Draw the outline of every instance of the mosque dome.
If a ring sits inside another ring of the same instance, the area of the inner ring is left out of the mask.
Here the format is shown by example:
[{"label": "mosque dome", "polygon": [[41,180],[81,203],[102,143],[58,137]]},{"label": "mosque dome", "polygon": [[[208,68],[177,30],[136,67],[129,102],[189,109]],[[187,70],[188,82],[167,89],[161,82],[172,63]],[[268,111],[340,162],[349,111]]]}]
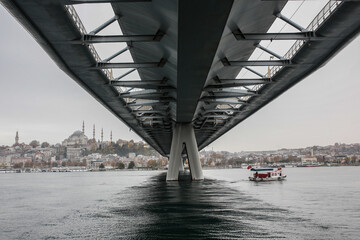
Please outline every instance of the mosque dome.
[{"label": "mosque dome", "polygon": [[86,135],[81,131],[78,130],[76,131],[66,139],[63,142],[63,146],[78,146],[78,145],[82,146],[86,146],[88,142],[88,139]]},{"label": "mosque dome", "polygon": [[78,130],[74,132],[70,137],[70,138],[73,137],[78,137],[85,136],[82,131]]}]

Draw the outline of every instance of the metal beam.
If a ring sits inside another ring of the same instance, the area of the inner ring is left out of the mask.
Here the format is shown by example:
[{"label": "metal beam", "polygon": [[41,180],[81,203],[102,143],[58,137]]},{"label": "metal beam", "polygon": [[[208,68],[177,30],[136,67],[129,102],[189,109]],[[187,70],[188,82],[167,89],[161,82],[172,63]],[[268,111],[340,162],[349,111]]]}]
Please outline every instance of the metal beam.
[{"label": "metal beam", "polygon": [[221,113],[232,114],[228,112],[241,112],[240,110],[228,109],[207,109],[209,110],[204,110],[203,113]]},{"label": "metal beam", "polygon": [[165,59],[161,59],[160,62],[151,62],[133,63],[128,63],[130,62],[124,63],[107,63],[99,62],[98,61],[97,66],[91,68],[96,69],[102,69],[121,68],[153,68],[162,67],[165,65],[166,61]]},{"label": "metal beam", "polygon": [[245,101],[239,100],[234,100],[218,99],[214,99],[216,98],[209,99],[203,98],[199,100],[208,104],[219,104],[217,105],[222,104],[224,105],[229,104],[249,104]]},{"label": "metal beam", "polygon": [[131,48],[130,46],[126,46],[126,47],[119,51],[107,58],[101,61],[104,62],[108,62],[114,58],[125,52]]},{"label": "metal beam", "polygon": [[205,96],[201,99],[217,99],[222,98],[220,99],[233,98],[249,96],[253,96],[257,94],[253,93],[241,93],[226,91],[222,92],[219,92],[211,96]]},{"label": "metal beam", "polygon": [[124,98],[129,98],[139,100],[137,99],[146,100],[164,100],[173,99],[173,98],[165,96],[150,94],[148,94],[144,95],[146,94],[139,96],[123,97]]},{"label": "metal beam", "polygon": [[248,67],[244,67],[245,69],[255,74],[264,79],[267,78],[265,76],[255,70]]},{"label": "metal beam", "polygon": [[166,84],[163,84],[163,80],[149,80],[147,81],[113,81],[112,80],[111,85],[115,86],[130,87],[136,88],[151,89],[155,89],[164,90],[166,89],[171,91],[176,89],[175,88]]},{"label": "metal beam", "polygon": [[145,119],[143,120],[152,119],[165,119],[168,117],[166,116],[137,116],[138,119]]},{"label": "metal beam", "polygon": [[223,90],[220,88],[215,88],[212,90],[207,91],[214,96],[217,96],[221,94],[228,94],[227,98],[229,95],[239,94],[237,95],[241,96],[256,95],[256,93],[251,91],[239,89],[231,89]]},{"label": "metal beam", "polygon": [[278,40],[313,40],[311,41],[318,40],[322,40],[325,38],[315,36],[315,33],[311,31],[300,32],[284,33],[239,33],[238,31],[234,31],[233,33],[236,39],[240,41],[249,40],[254,41],[271,40],[269,41]]},{"label": "metal beam", "polygon": [[214,118],[218,117],[224,119],[226,119],[232,116],[224,115],[218,115],[214,114],[211,114],[202,116],[204,118]]},{"label": "metal beam", "polygon": [[238,83],[251,84],[249,85],[256,84],[269,82],[272,80],[269,78],[240,78],[238,79],[234,78],[232,79],[217,79],[215,85],[218,84],[222,84],[233,83]]},{"label": "metal beam", "polygon": [[137,115],[137,113],[142,114],[148,114],[146,113],[152,114],[156,113],[157,114],[161,114],[165,115],[168,111],[152,110],[133,110],[132,112],[136,113]]},{"label": "metal beam", "polygon": [[119,3],[136,2],[150,2],[153,0],[63,0],[63,3],[67,5],[83,4],[100,3]]},{"label": "metal beam", "polygon": [[131,73],[135,71],[137,69],[135,68],[134,68],[130,70],[116,78],[113,80],[115,81],[119,80]]},{"label": "metal beam", "polygon": [[[223,89],[227,89],[223,92],[228,91],[232,90],[235,87],[243,87],[247,89],[246,84],[245,85],[243,84],[232,83],[230,84],[224,84],[214,85],[210,85],[205,88],[204,87],[204,91],[210,92],[217,93],[216,90]],[[265,82],[267,83],[251,84],[252,85],[256,85],[267,84],[270,82]],[[253,90],[248,90],[251,91]],[[249,85],[248,83],[247,85]]]},{"label": "metal beam", "polygon": [[147,123],[150,125],[159,123],[160,124],[164,123],[162,122],[164,121],[158,121],[154,120],[156,121],[149,120],[145,120],[141,122],[144,123],[142,124]]},{"label": "metal beam", "polygon": [[170,100],[170,99],[168,100],[149,100],[139,101],[128,103],[126,104],[129,106],[159,106],[168,105],[170,101],[171,102],[175,101],[174,100]]},{"label": "metal beam", "polygon": [[258,60],[240,61],[230,61],[226,58],[220,59],[224,66],[285,66],[292,65],[291,61],[289,60],[266,60]]},{"label": "metal beam", "polygon": [[81,40],[75,40],[70,42],[73,43],[89,44],[104,43],[108,43],[127,42],[157,42],[161,40],[164,35],[165,34],[149,35],[97,35],[85,34]]},{"label": "metal beam", "polygon": [[286,60],[285,58],[281,56],[269,49],[264,47],[259,44],[256,44],[255,46],[260,49],[268,53],[269,53],[269,54],[274,56],[280,60]]},{"label": "metal beam", "polygon": [[290,19],[283,15],[279,12],[280,13],[273,14],[277,17],[289,24],[295,28],[302,32],[305,32],[309,30],[307,30],[301,26]]},{"label": "metal beam", "polygon": [[108,26],[112,23],[119,19],[119,16],[118,15],[114,15],[114,16],[98,27],[89,33],[89,35],[94,35],[96,34]]},{"label": "metal beam", "polygon": [[213,84],[209,85],[204,88],[205,91],[213,91],[220,88],[225,88],[242,87],[254,85],[268,84],[271,82],[269,81],[265,81],[261,80],[255,81],[243,81],[245,82],[233,80],[229,80],[226,82]]},{"label": "metal beam", "polygon": [[127,98],[140,98],[144,96],[152,96],[165,95],[169,93],[169,90],[161,91],[163,90],[155,90],[152,89],[148,90],[134,91],[130,92],[122,93],[121,92],[120,97]]}]

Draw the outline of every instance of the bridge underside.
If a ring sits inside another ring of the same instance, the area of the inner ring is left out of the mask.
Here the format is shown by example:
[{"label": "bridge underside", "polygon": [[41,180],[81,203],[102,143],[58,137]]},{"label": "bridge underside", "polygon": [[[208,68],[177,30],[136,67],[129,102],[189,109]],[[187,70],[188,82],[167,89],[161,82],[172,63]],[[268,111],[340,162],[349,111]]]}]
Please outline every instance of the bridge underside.
[{"label": "bridge underside", "polygon": [[[108,109],[161,154],[169,156],[173,137],[179,126],[191,126],[192,130],[185,130],[196,139],[183,137],[178,146],[187,141],[202,149],[297,83],[322,66],[335,55],[360,32],[360,3],[349,1],[340,2],[334,1],[329,3],[307,28],[302,28],[280,14],[287,1],[239,0],[139,0],[135,1],[123,0],[49,0],[39,1],[1,0],[2,3],[17,20],[32,34],[35,39],[52,58],[58,66]],[[108,23],[90,32],[84,28],[73,7],[74,4],[95,4],[97,3],[110,3],[114,13],[109,19],[109,23],[116,22],[121,28],[123,35],[106,36],[99,33]],[[279,56],[259,45],[261,40],[297,40],[287,54]],[[109,42],[124,42],[127,46],[125,50],[114,49],[114,56],[101,60],[94,47],[98,43],[105,44]],[[292,34],[269,33],[268,30],[278,17],[300,30]],[[137,70],[141,80],[124,80],[123,76],[111,76],[110,69],[127,68],[131,71]],[[255,48],[260,48],[275,56],[276,60],[248,61]],[[111,59],[125,51],[130,52],[134,62],[115,62]],[[249,79],[238,79],[237,75],[244,68],[256,73],[258,77]],[[271,72],[263,74],[254,71],[257,66],[271,66]]]}]

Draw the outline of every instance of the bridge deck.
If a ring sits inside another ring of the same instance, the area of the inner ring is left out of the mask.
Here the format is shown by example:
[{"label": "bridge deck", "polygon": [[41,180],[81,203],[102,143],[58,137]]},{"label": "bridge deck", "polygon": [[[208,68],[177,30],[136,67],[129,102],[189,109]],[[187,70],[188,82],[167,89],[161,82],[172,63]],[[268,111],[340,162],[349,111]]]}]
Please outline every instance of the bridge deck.
[{"label": "bridge deck", "polygon": [[[277,64],[282,66],[273,69],[271,79],[263,76],[259,79],[236,80],[239,71],[251,63],[247,61],[264,35],[277,17],[273,14],[281,11],[287,1],[252,1],[210,0],[195,1],[185,0],[121,1],[117,0],[109,1],[118,18],[115,18],[122,30],[124,37],[115,36],[111,38],[93,36],[86,32],[72,7],[66,5],[77,1],[37,1],[1,0],[4,5],[34,37],[60,68],[81,85],[87,91],[160,153],[165,155],[170,152],[173,123],[193,123],[197,142],[200,149],[206,146],[323,65],[355,37],[360,32],[360,2],[344,2],[334,5],[328,15],[324,15],[320,25],[310,31],[312,35],[307,39],[303,33],[277,36],[284,38],[305,38],[297,43],[296,51],[277,61],[252,62],[251,64],[266,65]],[[126,41],[135,63],[116,63],[109,61],[102,62],[91,44],[103,40],[110,41]],[[125,93],[119,85],[132,87],[131,83],[111,82],[108,68],[136,67],[143,82],[136,82],[133,86],[142,89],[141,92],[130,91]],[[232,87],[251,85],[253,83],[259,87],[244,90]]]}]

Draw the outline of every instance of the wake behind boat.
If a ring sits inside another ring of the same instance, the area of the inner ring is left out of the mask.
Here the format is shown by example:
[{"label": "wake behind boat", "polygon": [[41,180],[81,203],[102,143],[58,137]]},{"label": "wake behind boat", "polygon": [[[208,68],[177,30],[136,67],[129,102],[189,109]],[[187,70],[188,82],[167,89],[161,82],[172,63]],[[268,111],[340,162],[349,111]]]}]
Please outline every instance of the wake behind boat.
[{"label": "wake behind boat", "polygon": [[249,180],[258,182],[261,181],[281,181],[283,180],[288,176],[282,173],[282,168],[280,167],[275,170],[272,168],[253,168],[250,166],[247,168],[250,169],[250,173]]}]

